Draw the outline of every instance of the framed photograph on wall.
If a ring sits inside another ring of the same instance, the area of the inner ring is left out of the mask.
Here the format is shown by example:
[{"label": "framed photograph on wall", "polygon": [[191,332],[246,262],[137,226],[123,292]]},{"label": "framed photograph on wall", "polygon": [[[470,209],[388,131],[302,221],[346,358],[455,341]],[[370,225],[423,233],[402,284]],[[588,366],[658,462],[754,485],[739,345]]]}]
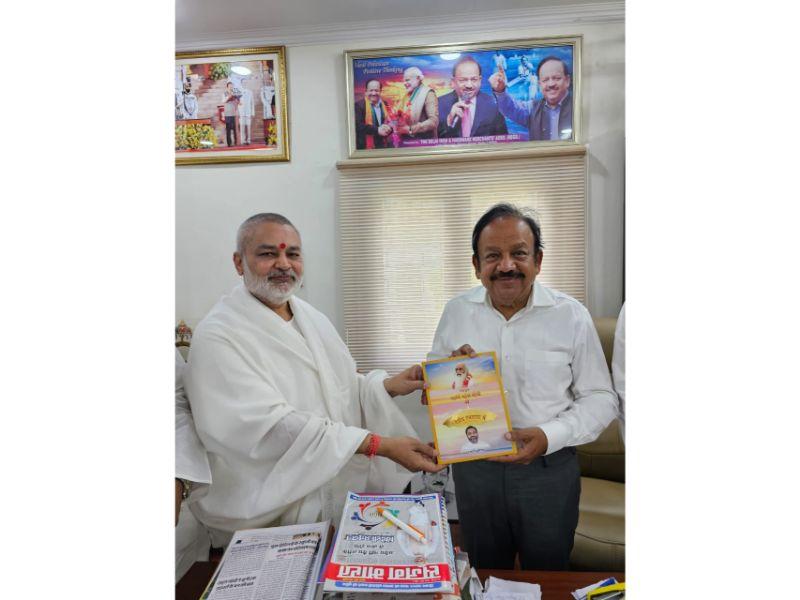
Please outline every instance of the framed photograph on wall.
[{"label": "framed photograph on wall", "polygon": [[211,50],[176,53],[175,70],[175,143],[176,165],[194,164],[275,161],[288,161],[290,157],[288,127],[285,46]]},{"label": "framed photograph on wall", "polygon": [[577,144],[581,142],[581,111],[580,78],[581,36],[474,44],[345,51],[349,156],[353,158],[473,151],[502,150],[545,145]]}]

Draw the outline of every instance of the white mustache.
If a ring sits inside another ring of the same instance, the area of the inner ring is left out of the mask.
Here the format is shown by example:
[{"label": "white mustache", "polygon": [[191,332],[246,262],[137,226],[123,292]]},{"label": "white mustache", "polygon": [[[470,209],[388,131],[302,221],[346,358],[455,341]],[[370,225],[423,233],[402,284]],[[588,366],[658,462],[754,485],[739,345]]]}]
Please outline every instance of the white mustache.
[{"label": "white mustache", "polygon": [[297,279],[297,275],[292,268],[285,271],[277,270],[270,271],[267,275],[267,279],[271,279],[274,277],[281,277],[290,276],[295,282]]}]

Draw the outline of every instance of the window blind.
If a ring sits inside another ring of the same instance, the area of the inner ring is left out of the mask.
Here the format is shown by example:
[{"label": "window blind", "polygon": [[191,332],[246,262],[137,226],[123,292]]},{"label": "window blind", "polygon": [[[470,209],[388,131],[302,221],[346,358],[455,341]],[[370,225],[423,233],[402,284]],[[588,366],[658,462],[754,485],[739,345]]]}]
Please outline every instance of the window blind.
[{"label": "window blind", "polygon": [[490,158],[466,162],[432,162],[344,169],[340,173],[339,201],[340,271],[342,276],[345,340],[360,370],[385,369],[392,374],[426,358],[444,305],[454,296],[480,284],[471,263],[471,232],[478,218],[493,204],[503,201],[534,209],[541,226],[544,254],[542,269],[538,279],[544,284],[564,292],[585,303],[586,293],[586,174],[584,154],[495,160]]}]

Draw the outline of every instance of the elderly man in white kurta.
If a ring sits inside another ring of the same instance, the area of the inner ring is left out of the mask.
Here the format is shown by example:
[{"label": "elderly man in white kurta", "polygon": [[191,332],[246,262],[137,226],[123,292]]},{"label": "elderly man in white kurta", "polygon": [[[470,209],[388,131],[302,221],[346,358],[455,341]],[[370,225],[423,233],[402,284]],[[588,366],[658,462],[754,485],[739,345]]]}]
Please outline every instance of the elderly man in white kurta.
[{"label": "elderly man in white kurta", "polygon": [[353,360],[334,327],[324,315],[293,295],[302,282],[303,266],[300,235],[287,218],[266,212],[247,219],[240,228],[233,263],[244,281],[219,302],[195,330],[186,381],[198,434],[209,453],[214,482],[207,496],[198,502],[193,512],[210,528],[214,546],[226,544],[234,530],[340,518],[346,490],[401,493],[414,471],[436,472],[444,467],[435,465],[436,451],[414,438],[414,430],[389,397],[407,394],[424,386],[418,364],[390,378],[382,370],[359,375]]}]

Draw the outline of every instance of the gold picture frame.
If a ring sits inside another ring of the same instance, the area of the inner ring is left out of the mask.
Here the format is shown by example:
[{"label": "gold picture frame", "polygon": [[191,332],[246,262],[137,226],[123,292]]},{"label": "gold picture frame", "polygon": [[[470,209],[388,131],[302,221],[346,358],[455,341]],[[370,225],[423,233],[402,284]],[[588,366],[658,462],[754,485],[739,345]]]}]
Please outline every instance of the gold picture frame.
[{"label": "gold picture frame", "polygon": [[286,51],[284,46],[273,46],[180,52],[176,53],[175,70],[175,165],[290,161],[288,122],[288,90],[286,68]]},{"label": "gold picture frame", "polygon": [[[416,46],[384,49],[345,51],[348,139],[349,158],[367,158],[508,150],[527,148],[575,146],[582,144],[581,117],[581,57],[582,35],[451,45]],[[474,100],[474,113],[466,122],[456,113],[452,121],[448,119],[456,104]],[[502,67],[508,100],[493,92],[489,79]],[[558,121],[547,120],[544,109],[559,85],[553,107],[558,109]],[[437,116],[436,128],[432,129],[428,107],[432,92],[436,95]],[[547,77],[549,69],[556,72],[548,78],[547,99],[539,81],[540,72]],[[471,60],[476,73],[462,73],[460,64]],[[517,117],[522,118],[518,104],[529,106],[526,123],[519,122]],[[417,83],[417,87],[409,88],[405,75]],[[422,78],[408,72],[415,67],[421,71]],[[371,110],[367,110],[367,96],[371,92]],[[561,69],[560,83],[549,83],[559,78],[558,62]],[[379,93],[379,102],[375,100],[375,87]],[[455,76],[455,68],[459,68],[459,78]]]}]

